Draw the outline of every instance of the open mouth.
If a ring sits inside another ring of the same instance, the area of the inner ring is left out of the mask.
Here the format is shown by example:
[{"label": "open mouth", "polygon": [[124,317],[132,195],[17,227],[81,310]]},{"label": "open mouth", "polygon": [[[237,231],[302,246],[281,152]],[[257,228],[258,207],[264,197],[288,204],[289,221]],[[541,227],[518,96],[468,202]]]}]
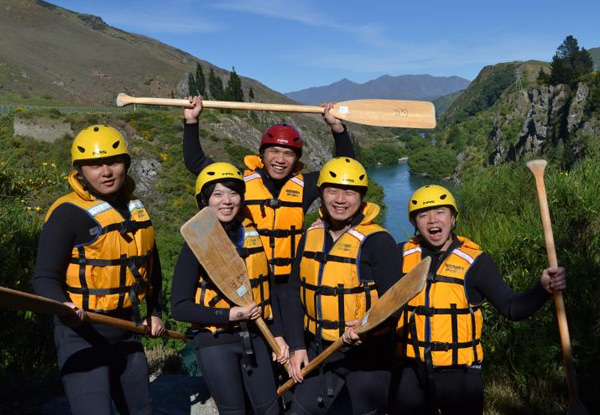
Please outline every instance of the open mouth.
[{"label": "open mouth", "polygon": [[347,207],[333,206],[332,205],[332,210],[337,213],[339,214],[343,214],[344,213],[348,210]]},{"label": "open mouth", "polygon": [[274,172],[279,173],[284,173],[286,169],[286,167],[282,166],[277,166],[273,165],[271,166]]}]

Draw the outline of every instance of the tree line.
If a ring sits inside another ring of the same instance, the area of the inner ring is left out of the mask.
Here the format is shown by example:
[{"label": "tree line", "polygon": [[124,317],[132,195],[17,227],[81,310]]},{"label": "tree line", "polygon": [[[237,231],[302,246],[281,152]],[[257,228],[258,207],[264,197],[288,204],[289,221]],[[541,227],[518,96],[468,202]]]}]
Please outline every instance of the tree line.
[{"label": "tree line", "polygon": [[[223,80],[215,74],[213,66],[211,67],[208,77],[208,84],[203,71],[202,67],[198,61],[196,68],[195,73],[188,73],[188,93],[190,96],[201,95],[206,98],[210,97],[215,100],[242,102],[245,100],[242,86],[241,79],[233,66],[226,85],[223,84]],[[254,93],[251,86],[247,94],[250,100],[254,100]]]}]

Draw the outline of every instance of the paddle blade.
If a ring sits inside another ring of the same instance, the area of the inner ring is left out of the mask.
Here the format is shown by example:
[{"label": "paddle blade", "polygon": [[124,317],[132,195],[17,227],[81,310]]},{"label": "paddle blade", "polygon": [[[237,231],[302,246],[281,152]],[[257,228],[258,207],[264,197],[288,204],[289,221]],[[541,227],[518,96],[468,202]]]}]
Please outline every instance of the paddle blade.
[{"label": "paddle blade", "polygon": [[358,334],[366,332],[370,330],[389,318],[393,314],[406,305],[409,301],[423,290],[431,262],[431,258],[427,257],[416,266],[398,281],[380,297],[361,320],[361,325],[355,330]]},{"label": "paddle blade", "polygon": [[238,254],[236,249],[223,228],[212,209],[206,207],[184,224],[181,228],[182,235],[211,280],[223,295],[235,304],[243,306],[251,303],[253,299],[246,267],[243,260]]},{"label": "paddle blade", "polygon": [[423,101],[399,100],[384,100],[372,99],[370,100],[357,100],[341,102],[337,103],[330,113],[340,119],[365,125],[406,128],[432,129],[436,127],[435,108],[431,102]]}]

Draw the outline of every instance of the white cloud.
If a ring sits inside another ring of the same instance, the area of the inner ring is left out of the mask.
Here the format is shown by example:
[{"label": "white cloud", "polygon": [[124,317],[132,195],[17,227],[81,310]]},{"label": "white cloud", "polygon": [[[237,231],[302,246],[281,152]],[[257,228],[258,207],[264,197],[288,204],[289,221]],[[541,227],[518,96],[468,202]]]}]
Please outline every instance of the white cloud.
[{"label": "white cloud", "polygon": [[121,7],[104,11],[101,17],[110,25],[143,33],[185,35],[189,34],[214,33],[225,31],[225,26],[210,16],[203,14],[202,9],[190,0],[168,2],[142,2],[126,3]]},{"label": "white cloud", "polygon": [[484,66],[508,61],[537,59],[549,61],[556,48],[552,39],[544,39],[535,37],[513,36],[513,37],[490,39],[486,42],[476,44],[442,40],[431,42],[416,43],[389,41],[388,46],[393,44],[394,48],[355,48],[347,52],[336,50],[313,48],[302,53],[287,53],[276,56],[279,60],[317,69],[330,70],[337,70],[341,73],[367,74],[422,73],[454,75],[460,69],[459,75],[471,78]]},{"label": "white cloud", "polygon": [[337,27],[337,25],[332,23],[329,18],[321,15],[317,12],[308,7],[300,1],[266,0],[232,0],[230,1],[221,1],[213,6],[218,9],[239,12],[243,12],[280,19],[294,21],[312,26],[322,26]]}]

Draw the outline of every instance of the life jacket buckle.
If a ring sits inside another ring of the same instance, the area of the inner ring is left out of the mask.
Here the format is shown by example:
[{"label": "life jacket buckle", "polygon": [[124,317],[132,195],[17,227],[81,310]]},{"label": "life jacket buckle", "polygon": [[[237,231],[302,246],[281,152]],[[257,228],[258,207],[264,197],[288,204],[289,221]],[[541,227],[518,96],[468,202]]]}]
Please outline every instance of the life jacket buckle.
[{"label": "life jacket buckle", "polygon": [[278,199],[266,199],[264,202],[266,206],[270,208],[275,209],[279,208],[281,205],[281,201]]},{"label": "life jacket buckle", "polygon": [[442,351],[447,352],[450,348],[450,343],[444,342],[431,342],[431,351]]}]

